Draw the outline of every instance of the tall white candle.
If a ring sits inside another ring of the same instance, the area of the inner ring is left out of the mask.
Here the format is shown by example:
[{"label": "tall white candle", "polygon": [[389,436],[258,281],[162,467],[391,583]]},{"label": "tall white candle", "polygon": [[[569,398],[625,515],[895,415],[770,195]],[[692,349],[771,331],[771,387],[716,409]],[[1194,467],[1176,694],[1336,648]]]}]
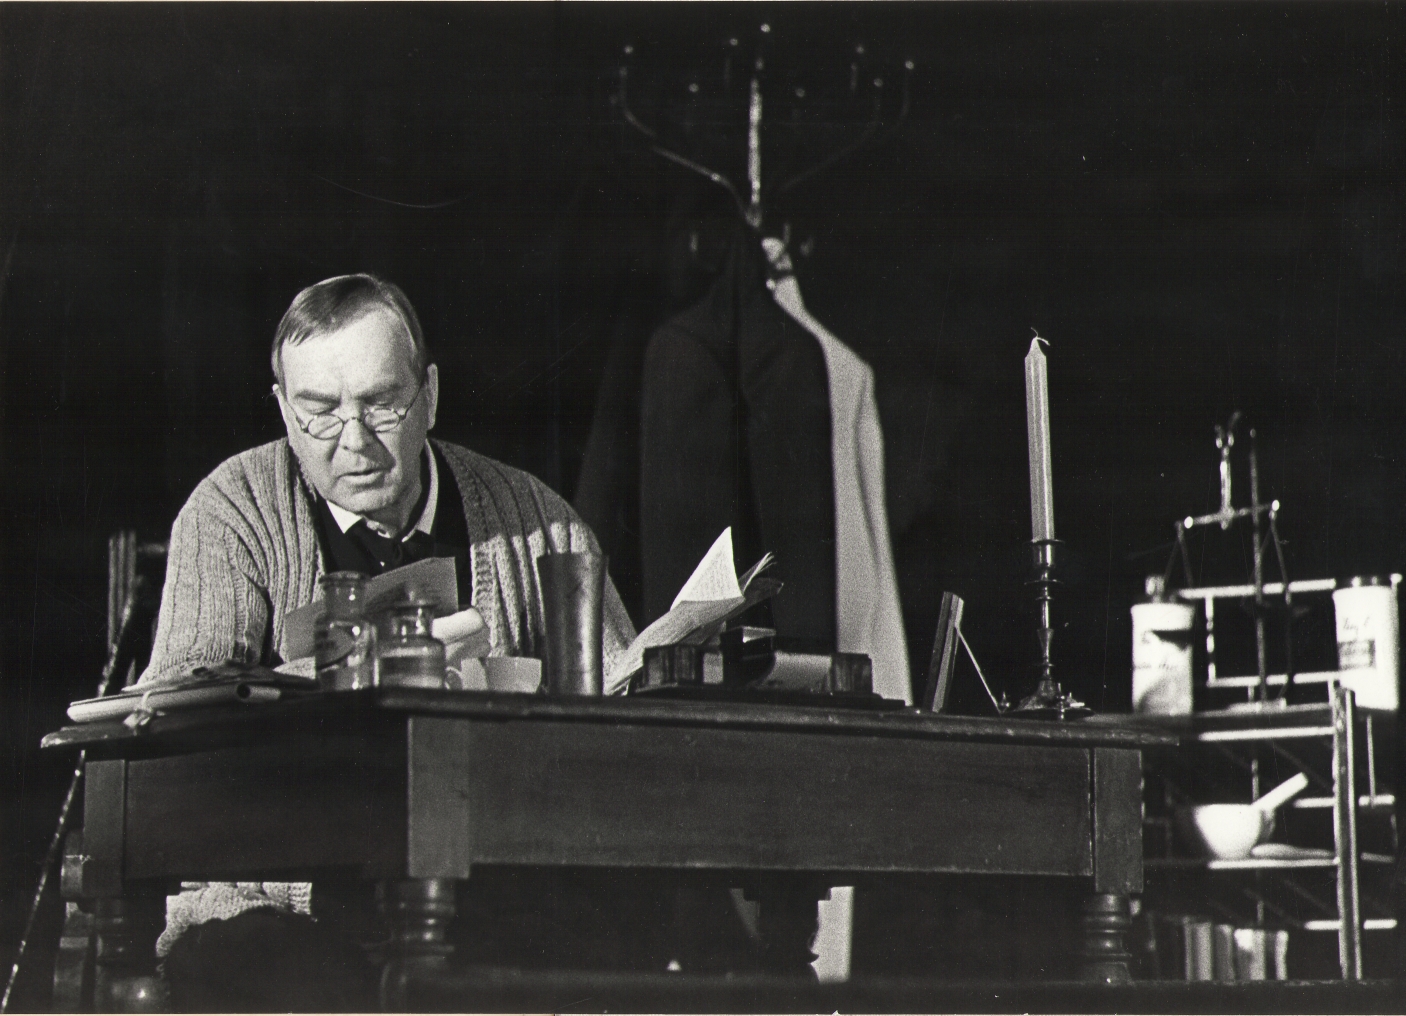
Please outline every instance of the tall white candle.
[{"label": "tall white candle", "polygon": [[1037,336],[1032,340],[1025,362],[1025,371],[1032,524],[1033,541],[1054,540],[1054,522],[1048,400],[1047,363],[1041,344],[1044,340]]}]

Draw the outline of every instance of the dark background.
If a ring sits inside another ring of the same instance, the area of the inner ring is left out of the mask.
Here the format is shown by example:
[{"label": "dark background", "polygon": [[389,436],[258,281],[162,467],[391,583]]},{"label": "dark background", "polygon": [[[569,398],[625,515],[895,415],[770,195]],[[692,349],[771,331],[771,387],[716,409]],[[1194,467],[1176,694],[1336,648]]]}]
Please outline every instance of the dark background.
[{"label": "dark background", "polygon": [[[885,80],[884,114],[895,112],[902,59],[914,59],[910,118],[898,135],[796,188],[769,209],[769,228],[789,223],[810,310],[874,366],[887,445],[889,511],[915,673],[925,670],[942,589],[968,597],[966,633],[993,681],[1016,696],[1030,686],[1035,645],[1024,568],[1029,522],[1022,360],[1034,328],[1049,339],[1056,516],[1072,558],[1056,658],[1067,684],[1099,710],[1129,708],[1129,608],[1147,571],[1163,570],[1175,519],[1217,505],[1213,425],[1240,409],[1257,429],[1265,495],[1280,498],[1291,573],[1303,577],[1391,571],[1406,566],[1406,478],[1402,468],[1403,162],[1401,4],[940,4],[930,5],[237,6],[5,5],[0,10],[0,340],[3,505],[0,958],[7,966],[71,762],[35,750],[72,698],[91,696],[103,658],[107,535],[126,526],[159,540],[193,485],[227,455],[280,434],[266,354],[275,323],[298,288],[335,273],[374,269],[401,283],[419,310],[445,379],[437,433],[529,470],[573,497],[602,370],[611,350],[634,348],[707,279],[681,237],[718,235],[730,211],[709,185],[647,153],[609,104],[621,45],[634,44],[636,108],[680,150],[743,179],[745,108],[741,75],[721,81],[729,36],[748,58],[768,21],[766,172],[786,177],[841,146],[861,129],[875,75]],[[1201,579],[1246,577],[1249,542],[1221,533],[1193,544]],[[983,708],[972,673],[959,672],[958,706]],[[855,44],[865,45],[855,96],[848,89]]]}]

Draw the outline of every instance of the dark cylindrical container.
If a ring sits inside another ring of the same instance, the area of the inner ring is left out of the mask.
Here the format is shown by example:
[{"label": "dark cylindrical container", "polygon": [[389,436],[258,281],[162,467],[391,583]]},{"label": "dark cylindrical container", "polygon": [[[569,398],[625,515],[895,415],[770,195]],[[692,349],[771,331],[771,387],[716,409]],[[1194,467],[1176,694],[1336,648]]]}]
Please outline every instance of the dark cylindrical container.
[{"label": "dark cylindrical container", "polygon": [[538,574],[542,591],[546,630],[544,685],[549,695],[601,696],[603,689],[602,607],[606,560],[603,556],[577,553],[543,555],[537,559]]},{"label": "dark cylindrical container", "polygon": [[828,691],[832,693],[872,693],[872,660],[867,654],[835,652],[831,657]]},{"label": "dark cylindrical container", "polygon": [[670,645],[645,648],[643,658],[644,662],[643,687],[648,688],[672,686],[701,686],[704,681],[704,648],[696,646],[683,644]]}]

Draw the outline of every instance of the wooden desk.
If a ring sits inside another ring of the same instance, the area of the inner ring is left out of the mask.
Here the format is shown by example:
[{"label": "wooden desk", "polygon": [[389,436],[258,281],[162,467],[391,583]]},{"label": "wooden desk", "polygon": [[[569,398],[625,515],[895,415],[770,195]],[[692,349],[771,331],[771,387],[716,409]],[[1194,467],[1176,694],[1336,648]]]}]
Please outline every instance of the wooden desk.
[{"label": "wooden desk", "polygon": [[[308,877],[322,867],[352,865],[389,885],[395,939],[382,988],[388,1008],[403,1000],[407,977],[442,965],[448,950],[443,933],[454,912],[453,884],[481,864],[628,866],[704,871],[808,893],[811,904],[829,887],[902,872],[1060,875],[1090,879],[1091,896],[1084,912],[1083,974],[1110,983],[1128,981],[1129,894],[1142,891],[1140,749],[1171,742],[1169,735],[1105,723],[959,718],[931,714],[627,699],[551,699],[533,696],[377,689],[261,706],[224,707],[159,717],[139,736],[114,723],[67,727],[45,738],[46,747],[88,750],[83,856],[69,864],[68,882],[97,903],[100,980],[150,963],[151,909],[173,879],[259,880]],[[775,956],[808,955],[808,942],[779,943]]]}]

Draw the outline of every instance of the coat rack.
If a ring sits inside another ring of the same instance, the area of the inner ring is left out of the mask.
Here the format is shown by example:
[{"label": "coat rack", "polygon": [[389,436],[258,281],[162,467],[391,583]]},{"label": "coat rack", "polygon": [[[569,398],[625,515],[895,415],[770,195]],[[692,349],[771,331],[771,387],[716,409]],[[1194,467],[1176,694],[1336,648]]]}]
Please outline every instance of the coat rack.
[{"label": "coat rack", "polygon": [[[629,98],[631,66],[635,52],[633,45],[626,45],[623,51],[624,59],[618,69],[618,88],[612,100],[625,122],[649,140],[651,151],[665,159],[703,176],[724,189],[732,199],[741,217],[752,229],[760,231],[764,220],[764,198],[783,194],[800,184],[817,176],[844,159],[895,134],[907,119],[910,109],[910,85],[915,63],[911,58],[904,61],[901,106],[896,118],[885,128],[882,110],[885,84],[882,77],[873,77],[871,86],[872,112],[868,122],[855,139],[772,189],[764,189],[762,169],[763,82],[766,65],[764,45],[771,35],[771,24],[760,25],[749,81],[747,120],[747,200],[726,175],[663,146],[659,133],[642,122],[631,108]],[[848,83],[850,95],[857,95],[861,89],[861,61],[866,52],[864,44],[856,44],[849,68]],[[734,67],[739,61],[740,39],[731,36],[726,46],[723,67],[724,88],[730,85]],[[796,87],[797,100],[805,99],[805,88]],[[689,89],[696,94],[699,85],[691,83]]]}]

